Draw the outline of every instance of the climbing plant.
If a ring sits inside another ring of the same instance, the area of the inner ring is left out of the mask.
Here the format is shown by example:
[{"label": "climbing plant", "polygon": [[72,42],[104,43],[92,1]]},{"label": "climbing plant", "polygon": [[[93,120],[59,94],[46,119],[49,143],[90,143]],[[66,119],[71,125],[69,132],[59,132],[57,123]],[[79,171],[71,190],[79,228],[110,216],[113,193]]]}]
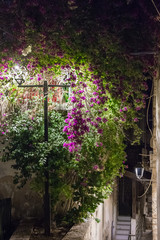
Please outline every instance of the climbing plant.
[{"label": "climbing plant", "polygon": [[[149,14],[150,4],[146,4],[143,12],[143,5],[136,1],[130,2],[119,0],[107,4],[103,1],[64,1],[46,1],[28,0],[26,1],[8,1],[1,3],[3,14],[1,21],[3,28],[0,29],[4,39],[1,46],[0,81],[1,90],[0,94],[2,119],[0,135],[4,137],[8,135],[14,140],[22,139],[24,134],[30,133],[31,141],[41,139],[41,130],[42,122],[37,114],[41,105],[35,108],[33,103],[40,103],[39,99],[43,100],[42,93],[37,90],[26,91],[17,87],[15,80],[16,71],[15,66],[22,68],[26,83],[36,83],[41,84],[46,77],[52,83],[64,80],[66,84],[71,84],[72,92],[69,98],[64,94],[65,98],[70,104],[63,128],[57,128],[57,137],[63,136],[61,143],[63,164],[57,159],[54,164],[50,166],[50,171],[56,174],[56,181],[63,181],[64,174],[71,173],[76,177],[69,184],[70,195],[78,207],[70,209],[69,215],[72,221],[81,220],[94,211],[99,203],[110,193],[115,177],[123,175],[126,160],[124,140],[130,138],[126,131],[131,128],[134,132],[133,143],[140,141],[141,131],[138,126],[141,110],[145,108],[147,87],[146,80],[146,73],[153,73],[153,59],[134,57],[130,54],[134,46],[136,51],[142,47],[141,41],[147,32],[150,37],[143,46],[148,46],[149,42],[156,43],[159,36],[157,25],[158,21],[153,10]],[[21,155],[17,167],[21,169],[22,177],[30,177],[28,169],[34,172],[40,173],[44,162],[39,159],[45,159],[41,150],[45,147],[51,151],[56,139],[51,134],[50,142],[47,148],[42,142],[36,156],[31,149],[31,158],[36,159],[36,164],[29,167],[29,158],[27,154],[25,165]],[[56,117],[54,102],[57,101],[56,90],[52,88],[49,105]],[[11,119],[10,113],[16,109],[21,109],[21,114],[16,116],[11,122],[6,123],[6,119]],[[17,160],[16,156],[18,149],[14,150],[9,144],[10,156],[5,160],[13,158]],[[28,115],[22,114],[30,108],[30,115],[36,115],[35,120],[29,120]],[[24,144],[30,144],[22,141],[23,145],[19,154],[23,152]],[[13,23],[6,26],[4,19]],[[61,172],[55,173],[57,165]],[[66,163],[64,160],[63,156],[67,156]],[[120,19],[124,21],[120,27]],[[142,37],[138,38],[140,32],[142,33]],[[137,28],[133,28],[136,21]],[[54,124],[50,126],[54,131]],[[104,6],[105,11],[100,12]],[[58,149],[53,155],[59,153]],[[152,29],[148,26],[151,22]],[[33,124],[33,129],[28,128]],[[131,36],[129,42],[127,36]],[[49,154],[48,150],[43,154]],[[142,23],[138,24],[140,19]],[[42,158],[37,157],[42,155]]]}]

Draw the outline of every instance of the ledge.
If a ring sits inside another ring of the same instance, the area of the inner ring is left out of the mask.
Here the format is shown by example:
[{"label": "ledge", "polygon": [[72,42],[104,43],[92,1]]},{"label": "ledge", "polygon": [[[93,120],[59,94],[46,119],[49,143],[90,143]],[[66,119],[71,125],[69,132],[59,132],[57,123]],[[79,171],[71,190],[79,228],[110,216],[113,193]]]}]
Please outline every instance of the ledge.
[{"label": "ledge", "polygon": [[86,240],[90,239],[88,238],[90,226],[91,224],[91,220],[89,220],[83,223],[78,224],[80,225],[74,225],[62,240]]}]

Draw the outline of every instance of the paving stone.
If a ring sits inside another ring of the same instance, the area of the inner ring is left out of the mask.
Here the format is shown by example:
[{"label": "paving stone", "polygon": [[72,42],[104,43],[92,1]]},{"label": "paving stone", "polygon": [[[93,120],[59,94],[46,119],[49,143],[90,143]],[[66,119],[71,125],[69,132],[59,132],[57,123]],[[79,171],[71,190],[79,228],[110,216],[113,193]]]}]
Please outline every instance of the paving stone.
[{"label": "paving stone", "polygon": [[11,240],[29,240],[30,238],[31,233],[33,226],[33,222],[23,221],[21,222],[20,223],[15,231],[12,235],[10,239]]}]

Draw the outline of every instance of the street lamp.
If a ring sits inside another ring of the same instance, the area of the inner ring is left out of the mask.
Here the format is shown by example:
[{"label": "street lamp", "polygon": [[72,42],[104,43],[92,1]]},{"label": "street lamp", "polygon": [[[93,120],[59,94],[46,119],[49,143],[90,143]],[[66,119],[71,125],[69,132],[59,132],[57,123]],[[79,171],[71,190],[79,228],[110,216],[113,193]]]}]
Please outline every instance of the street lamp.
[{"label": "street lamp", "polygon": [[[44,100],[44,141],[47,142],[48,142],[48,87],[60,87],[64,88],[66,87],[70,87],[70,85],[62,85],[64,84],[56,85],[48,85],[48,83],[45,79],[43,85],[22,85],[25,81],[26,80],[22,77],[26,75],[22,72],[24,71],[19,70],[19,65],[17,69],[18,70],[18,74],[15,73],[13,77],[15,77],[14,78],[18,84],[18,87],[29,88],[31,87],[32,89],[33,87],[40,88],[38,87],[43,88]],[[50,198],[49,187],[50,189],[49,182],[49,178],[50,178],[48,169],[49,163],[48,159],[46,159],[44,174],[45,175],[44,192],[44,221],[45,235],[48,236],[50,235],[51,221],[51,213],[50,202]]]},{"label": "street lamp", "polygon": [[138,162],[135,167],[135,173],[137,178],[140,179],[143,177],[144,172],[144,168],[140,162]]},{"label": "street lamp", "polygon": [[11,73],[14,79],[18,84],[19,86],[23,84],[24,83],[26,78],[28,77],[28,73],[25,68],[26,67],[20,67],[19,65],[15,65],[12,69],[12,73]]},{"label": "street lamp", "polygon": [[18,86],[20,86],[26,81],[24,79],[20,78],[15,78],[15,79],[18,84]]}]

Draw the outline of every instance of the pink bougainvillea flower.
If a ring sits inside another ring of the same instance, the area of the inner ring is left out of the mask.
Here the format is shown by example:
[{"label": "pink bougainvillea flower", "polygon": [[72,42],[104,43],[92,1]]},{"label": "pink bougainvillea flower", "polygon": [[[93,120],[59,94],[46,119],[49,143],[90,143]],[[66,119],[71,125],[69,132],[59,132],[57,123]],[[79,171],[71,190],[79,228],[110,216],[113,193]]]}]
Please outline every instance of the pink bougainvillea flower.
[{"label": "pink bougainvillea flower", "polygon": [[69,126],[64,126],[63,131],[64,132],[66,132],[67,131]]},{"label": "pink bougainvillea flower", "polygon": [[81,99],[84,100],[87,98],[84,96],[82,96]]},{"label": "pink bougainvillea flower", "polygon": [[64,147],[68,147],[69,144],[68,143],[64,143],[63,146]]},{"label": "pink bougainvillea flower", "polygon": [[103,118],[103,121],[104,123],[108,121],[106,118]]},{"label": "pink bougainvillea flower", "polygon": [[97,116],[96,121],[101,122],[102,119],[99,117],[98,118]]},{"label": "pink bougainvillea flower", "polygon": [[120,117],[121,121],[125,122],[127,120],[125,118],[121,118]]},{"label": "pink bougainvillea flower", "polygon": [[96,170],[100,167],[98,165],[94,165],[93,168],[93,170]]},{"label": "pink bougainvillea flower", "polygon": [[141,107],[137,106],[136,109],[136,111],[140,111],[141,109]]},{"label": "pink bougainvillea flower", "polygon": [[103,133],[103,129],[98,129],[98,133],[101,134]]},{"label": "pink bougainvillea flower", "polygon": [[139,121],[138,118],[134,118],[134,122],[138,122]]}]

